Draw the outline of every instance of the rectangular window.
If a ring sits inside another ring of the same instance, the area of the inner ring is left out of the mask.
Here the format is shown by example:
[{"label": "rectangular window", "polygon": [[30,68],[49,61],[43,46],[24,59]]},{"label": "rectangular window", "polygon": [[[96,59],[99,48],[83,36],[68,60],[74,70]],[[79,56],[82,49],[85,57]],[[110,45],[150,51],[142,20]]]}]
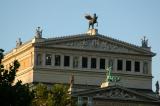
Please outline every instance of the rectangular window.
[{"label": "rectangular window", "polygon": [[38,65],[42,65],[42,54],[37,54],[36,64]]},{"label": "rectangular window", "polygon": [[117,63],[117,69],[118,71],[122,71],[123,67],[123,61],[122,60],[118,60]]},{"label": "rectangular window", "polygon": [[105,59],[100,59],[100,69],[105,69]]},{"label": "rectangular window", "polygon": [[126,61],[126,71],[131,71],[131,61]]},{"label": "rectangular window", "polygon": [[82,68],[87,68],[88,64],[88,58],[86,57],[82,57]]},{"label": "rectangular window", "polygon": [[64,56],[64,66],[70,66],[70,57],[68,56]]},{"label": "rectangular window", "polygon": [[52,59],[52,58],[51,54],[46,54],[45,61],[46,59],[45,64],[47,65],[51,65],[52,61],[51,63]]},{"label": "rectangular window", "polygon": [[55,66],[60,66],[61,59],[60,55],[55,55]]},{"label": "rectangular window", "polygon": [[96,68],[96,58],[91,58],[91,68]]},{"label": "rectangular window", "polygon": [[140,62],[136,61],[135,64],[135,72],[140,72]]}]

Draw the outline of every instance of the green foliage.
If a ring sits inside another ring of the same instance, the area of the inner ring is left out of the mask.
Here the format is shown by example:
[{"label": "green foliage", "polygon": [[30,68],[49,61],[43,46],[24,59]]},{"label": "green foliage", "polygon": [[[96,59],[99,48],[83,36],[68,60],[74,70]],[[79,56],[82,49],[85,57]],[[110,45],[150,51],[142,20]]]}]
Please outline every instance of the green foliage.
[{"label": "green foliage", "polygon": [[68,87],[60,84],[56,84],[52,87],[51,92],[51,93],[53,96],[52,101],[53,99],[53,105],[51,106],[65,106],[69,104],[70,102],[70,97],[68,93]]},{"label": "green foliage", "polygon": [[20,65],[18,61],[16,60],[14,61],[12,66],[10,66],[9,70],[4,69],[4,67],[1,62],[2,62],[3,56],[4,58],[3,54],[4,50],[0,49],[0,105],[3,106],[29,106],[31,103],[31,101],[33,97],[33,93],[29,91],[29,86],[27,85],[23,85],[21,81],[19,81],[15,84],[13,84],[15,78],[16,72],[18,69]]},{"label": "green foliage", "polygon": [[42,84],[38,84],[38,86],[37,84],[34,90],[35,99],[34,97],[32,104],[34,106],[47,106],[46,103],[46,101],[48,97],[48,93],[47,86]]},{"label": "green foliage", "polygon": [[34,90],[35,96],[35,97],[33,101],[33,106],[41,106],[39,105],[44,106],[66,106],[70,104],[71,102],[71,98],[69,94],[68,93],[68,87],[64,85],[60,84],[58,84],[52,85],[54,86],[50,89],[47,89],[46,85],[42,84],[38,84],[38,86],[37,84]]},{"label": "green foliage", "polygon": [[3,106],[30,106],[32,102],[32,106],[65,106],[70,105],[74,102],[71,99],[70,95],[68,93],[68,87],[64,85],[60,84],[55,84],[51,89],[47,89],[47,86],[42,84],[40,84],[36,85],[32,93],[29,89],[29,85],[27,84],[23,85],[21,81],[19,81],[15,84],[13,84],[16,74],[16,72],[18,69],[20,65],[18,61],[16,60],[12,63],[14,64],[9,67],[9,70],[6,70],[2,64],[2,60],[4,56],[3,54],[4,50],[0,49],[0,105]]}]

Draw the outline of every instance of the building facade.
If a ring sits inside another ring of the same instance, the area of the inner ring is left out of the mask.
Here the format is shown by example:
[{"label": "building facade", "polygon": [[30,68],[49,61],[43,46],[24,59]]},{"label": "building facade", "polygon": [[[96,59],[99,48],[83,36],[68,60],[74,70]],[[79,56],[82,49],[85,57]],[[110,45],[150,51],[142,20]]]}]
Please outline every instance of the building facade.
[{"label": "building facade", "polygon": [[[142,45],[138,46],[122,41],[106,36],[99,34],[97,29],[90,29],[87,33],[68,36],[59,37],[53,38],[43,38],[42,31],[39,26],[36,30],[35,37],[27,42],[23,43],[20,38],[16,43],[16,48],[5,54],[3,61],[2,61],[6,69],[12,64],[14,60],[18,60],[21,66],[16,74],[16,78],[15,81],[21,80],[23,84],[26,83],[32,84],[41,82],[50,85],[58,83],[68,84],[71,76],[74,76],[74,84],[70,90],[73,97],[76,97],[79,105],[80,106],[84,104],[91,106],[105,106],[107,103],[107,106],[137,106],[138,104],[144,106],[158,106],[157,104],[159,103],[157,97],[152,90],[152,57],[156,55],[154,54],[148,46],[148,40],[144,38],[142,41]],[[100,85],[105,81],[106,77],[106,68],[111,66],[112,74],[120,77],[120,81],[116,84],[108,84],[106,87],[100,88]]]},{"label": "building facade", "polygon": [[27,42],[23,43],[21,41],[17,41],[17,47],[5,54],[3,61],[4,67],[8,68],[11,63],[16,59],[20,62],[21,65],[18,72],[17,71],[16,80],[22,80],[23,83],[30,83],[41,82],[50,84],[57,83],[66,83],[67,85],[69,79],[72,74],[75,78],[75,84],[78,89],[83,89],[92,88],[98,87],[104,81],[106,72],[105,67],[112,67],[112,74],[120,76],[121,80],[119,84],[128,88],[145,89],[152,90],[152,57],[156,54],[150,51],[150,47],[148,47],[146,39],[142,40],[142,46],[138,46],[131,44],[112,38],[99,34],[97,30],[95,29],[90,30],[86,33],[77,35],[68,36],[53,38],[43,38],[41,30],[37,29],[36,33],[35,38]]}]

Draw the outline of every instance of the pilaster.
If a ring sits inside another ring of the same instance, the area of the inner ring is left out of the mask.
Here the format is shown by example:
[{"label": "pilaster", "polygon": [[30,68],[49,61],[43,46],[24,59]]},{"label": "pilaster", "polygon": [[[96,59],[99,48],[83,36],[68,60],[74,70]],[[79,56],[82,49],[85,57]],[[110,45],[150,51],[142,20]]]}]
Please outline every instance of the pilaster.
[{"label": "pilaster", "polygon": [[73,56],[71,54],[70,59],[70,64],[69,68],[73,68]]},{"label": "pilaster", "polygon": [[52,64],[50,65],[54,66],[55,64],[55,54],[52,54],[52,58],[51,62]]},{"label": "pilaster", "polygon": [[115,57],[113,60],[113,71],[116,72],[117,72],[117,59]]},{"label": "pilaster", "polygon": [[82,68],[82,56],[79,56],[79,62],[78,66],[81,70]]},{"label": "pilaster", "polygon": [[133,60],[131,60],[131,72],[134,73],[135,72],[134,67],[135,69],[134,63],[135,65],[135,61]]},{"label": "pilaster", "polygon": [[123,67],[122,71],[125,72],[126,72],[126,59],[122,59],[123,63]]},{"label": "pilaster", "polygon": [[88,106],[93,106],[93,98],[92,97],[88,97]]},{"label": "pilaster", "polygon": [[151,75],[152,73],[152,60],[148,61],[148,74]]},{"label": "pilaster", "polygon": [[98,56],[96,59],[96,69],[99,70],[100,70],[100,58]]},{"label": "pilaster", "polygon": [[88,58],[88,62],[87,69],[91,69],[91,57],[89,56],[90,57],[86,57]]},{"label": "pilaster", "polygon": [[105,58],[105,70],[109,65],[107,64],[109,64],[108,60],[109,62],[108,58]]},{"label": "pilaster", "polygon": [[78,106],[82,106],[83,102],[83,100],[81,96],[78,96]]},{"label": "pilaster", "polygon": [[45,61],[46,61],[45,57],[46,53],[42,53],[42,66],[45,66]]},{"label": "pilaster", "polygon": [[61,54],[60,56],[61,56],[60,60],[61,59],[60,67],[63,68],[64,66],[64,55]]},{"label": "pilaster", "polygon": [[140,61],[140,72],[142,75],[143,71],[143,61]]}]

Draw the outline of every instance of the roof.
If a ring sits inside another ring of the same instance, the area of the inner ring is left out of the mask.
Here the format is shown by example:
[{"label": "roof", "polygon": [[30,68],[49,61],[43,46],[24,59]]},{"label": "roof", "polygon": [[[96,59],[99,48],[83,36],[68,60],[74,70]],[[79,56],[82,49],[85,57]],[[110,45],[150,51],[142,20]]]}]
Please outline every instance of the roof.
[{"label": "roof", "polygon": [[[45,41],[41,42],[39,42],[38,41],[37,46],[46,46],[44,47],[48,46],[49,48],[49,45],[53,45],[53,43],[55,48],[55,44],[62,44],[66,42],[71,42],[75,43],[72,41],[76,41],[78,42],[80,40],[84,40],[86,41],[90,39],[99,39],[99,40],[107,42],[116,44],[116,46],[118,45],[119,47],[119,45],[123,48],[127,48],[131,49],[135,51],[142,52],[142,54],[145,54],[143,55],[147,54],[153,56],[157,55],[149,50],[151,49],[142,48],[144,47],[139,46],[129,43],[113,38],[109,37],[110,36],[106,36],[99,34],[97,34],[93,36],[94,35],[89,35],[85,33],[83,34],[79,34],[66,36],[51,38],[47,38],[43,40]],[[74,47],[70,44],[71,45],[64,45],[67,46],[71,46],[68,48],[70,48]],[[97,49],[96,47],[95,49]]]}]

